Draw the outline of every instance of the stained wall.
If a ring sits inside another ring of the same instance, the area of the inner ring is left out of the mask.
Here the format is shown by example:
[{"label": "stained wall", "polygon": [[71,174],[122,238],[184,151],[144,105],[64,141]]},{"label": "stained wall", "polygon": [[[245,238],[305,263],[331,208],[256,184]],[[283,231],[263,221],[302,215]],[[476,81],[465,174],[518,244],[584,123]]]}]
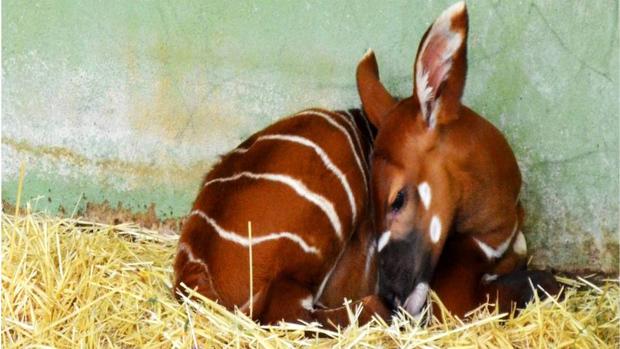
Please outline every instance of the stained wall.
[{"label": "stained wall", "polygon": [[[411,94],[412,60],[423,32],[449,1],[398,1],[365,3],[346,1],[237,2],[221,1],[108,1],[96,2],[3,0],[2,6],[2,199],[14,204],[20,162],[26,170],[23,200],[31,199],[38,210],[71,213],[102,202],[140,212],[152,207],[160,219],[179,217],[187,213],[201,178],[218,156],[250,134],[284,115],[312,106],[339,108],[359,105],[354,79],[355,64],[369,46],[377,52],[383,80],[394,94]],[[503,130],[518,156],[525,181],[522,199],[528,212],[526,231],[535,263],[567,270],[618,270],[619,131],[618,60],[618,0],[574,1],[472,1],[468,4],[470,16],[469,71],[464,101]]]}]

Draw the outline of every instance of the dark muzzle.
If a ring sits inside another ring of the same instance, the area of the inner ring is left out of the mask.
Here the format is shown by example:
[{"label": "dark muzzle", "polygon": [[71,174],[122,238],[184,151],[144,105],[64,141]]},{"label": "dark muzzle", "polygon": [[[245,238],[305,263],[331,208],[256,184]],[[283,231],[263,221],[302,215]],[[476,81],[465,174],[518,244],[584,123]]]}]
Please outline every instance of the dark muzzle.
[{"label": "dark muzzle", "polygon": [[431,261],[431,249],[419,236],[418,232],[412,232],[405,240],[391,240],[379,254],[379,296],[395,311],[400,305],[410,312],[416,312],[422,297],[425,301],[432,272]]}]

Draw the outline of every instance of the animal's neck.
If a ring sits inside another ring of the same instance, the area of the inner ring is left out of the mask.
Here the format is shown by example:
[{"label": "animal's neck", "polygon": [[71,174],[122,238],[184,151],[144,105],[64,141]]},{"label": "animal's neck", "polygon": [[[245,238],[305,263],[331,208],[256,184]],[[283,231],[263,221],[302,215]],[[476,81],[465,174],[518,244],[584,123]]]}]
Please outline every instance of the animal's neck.
[{"label": "animal's neck", "polygon": [[365,158],[370,161],[370,154],[372,151],[375,137],[377,133],[377,130],[368,120],[362,109],[356,108],[350,108],[352,109],[337,111],[340,113],[348,114],[356,128],[356,131],[359,136],[361,144],[365,152]]}]

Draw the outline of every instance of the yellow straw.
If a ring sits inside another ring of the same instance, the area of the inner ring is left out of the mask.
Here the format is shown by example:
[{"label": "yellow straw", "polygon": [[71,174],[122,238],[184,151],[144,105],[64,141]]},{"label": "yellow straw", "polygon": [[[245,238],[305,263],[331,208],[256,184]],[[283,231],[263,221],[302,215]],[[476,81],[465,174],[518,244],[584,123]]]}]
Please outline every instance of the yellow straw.
[{"label": "yellow straw", "polygon": [[20,161],[19,174],[17,193],[16,200],[15,212],[15,216],[19,216],[19,210],[21,202],[21,198],[23,186],[23,182],[25,173],[25,165],[23,161],[21,163]]},{"label": "yellow straw", "polygon": [[[128,223],[113,225],[43,215],[24,210],[19,217],[3,213],[1,218],[2,290],[0,294],[1,347],[43,347],[64,348],[87,347],[172,348],[220,348],[224,347],[305,348],[357,347],[410,348],[501,348],[505,347],[524,348],[552,347],[587,348],[620,348],[619,326],[620,285],[617,279],[605,280],[593,278],[565,278],[564,298],[537,299],[516,315],[505,315],[484,306],[473,312],[467,320],[445,315],[442,323],[434,317],[424,325],[401,312],[393,317],[391,323],[377,320],[362,326],[358,323],[359,309],[350,306],[349,313],[353,325],[333,331],[312,323],[290,323],[262,326],[252,320],[253,312],[231,312],[222,305],[189,288],[179,301],[172,292],[173,262],[179,237],[166,235]],[[250,245],[250,300],[253,304],[253,252]],[[432,295],[437,309],[444,310],[438,298]],[[248,221],[248,237],[252,239],[252,225]]]}]

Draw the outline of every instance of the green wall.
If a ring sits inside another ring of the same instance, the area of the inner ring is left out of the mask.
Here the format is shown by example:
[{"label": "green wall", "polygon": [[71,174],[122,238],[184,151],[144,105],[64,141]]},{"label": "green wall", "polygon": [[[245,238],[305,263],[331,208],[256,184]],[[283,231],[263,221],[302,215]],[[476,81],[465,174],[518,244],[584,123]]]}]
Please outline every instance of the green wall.
[{"label": "green wall", "polygon": [[[161,218],[183,216],[188,210],[202,177],[216,157],[256,130],[289,113],[311,106],[346,107],[359,105],[354,82],[355,64],[369,46],[378,54],[382,76],[393,93],[410,95],[412,60],[422,33],[450,1],[393,1],[389,2],[315,1],[249,2],[203,1],[170,2],[166,1],[6,1],[2,1],[2,124],[2,198],[14,204],[19,163],[25,163],[26,173],[24,199],[36,199],[37,208],[56,212],[60,206],[69,211],[106,200],[140,212],[153,202]],[[618,271],[619,78],[618,1],[472,1],[468,4],[470,16],[469,73],[464,101],[504,131],[519,158],[525,181],[523,198],[528,214],[526,231],[535,263],[570,270]]]}]

